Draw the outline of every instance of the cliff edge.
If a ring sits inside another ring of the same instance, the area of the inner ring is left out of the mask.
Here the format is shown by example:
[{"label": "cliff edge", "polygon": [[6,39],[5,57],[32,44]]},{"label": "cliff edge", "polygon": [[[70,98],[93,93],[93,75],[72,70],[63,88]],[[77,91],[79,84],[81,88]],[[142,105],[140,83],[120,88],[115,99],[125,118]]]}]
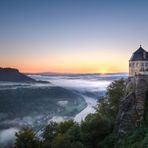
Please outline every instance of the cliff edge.
[{"label": "cliff edge", "polygon": [[143,123],[146,119],[148,115],[148,76],[144,75],[139,75],[134,77],[130,77],[127,79],[126,86],[125,96],[122,100],[120,105],[119,110],[116,121],[115,128],[115,132],[116,132],[118,136],[122,136],[128,133],[134,129],[142,126]]},{"label": "cliff edge", "polygon": [[0,81],[9,82],[37,82],[35,80],[19,72],[19,70],[12,68],[0,68]]}]

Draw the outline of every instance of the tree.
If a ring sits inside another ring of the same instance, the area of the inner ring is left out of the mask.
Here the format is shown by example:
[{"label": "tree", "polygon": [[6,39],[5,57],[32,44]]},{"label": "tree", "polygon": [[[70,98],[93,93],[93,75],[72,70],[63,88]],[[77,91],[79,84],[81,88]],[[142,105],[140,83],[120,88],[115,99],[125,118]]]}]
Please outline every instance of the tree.
[{"label": "tree", "polygon": [[113,81],[107,88],[107,92],[106,95],[99,99],[97,108],[96,109],[97,111],[101,116],[106,118],[109,119],[114,122],[115,119],[119,109],[119,106],[120,102],[124,96],[125,90],[125,80],[123,79],[119,79],[121,80],[117,80]]},{"label": "tree", "polygon": [[81,133],[79,124],[77,123],[76,123],[71,127],[70,127],[68,131],[66,133],[71,141],[73,142],[78,141],[80,141],[80,137]]},{"label": "tree", "polygon": [[38,148],[39,146],[39,142],[35,135],[34,131],[30,128],[25,128],[23,129],[17,133],[16,134],[16,138],[15,147],[18,148]]},{"label": "tree", "polygon": [[55,122],[50,122],[46,127],[43,133],[43,137],[45,141],[50,141],[51,142],[55,137],[58,133],[58,124]]},{"label": "tree", "polygon": [[77,141],[71,141],[71,137],[70,139],[69,136],[67,134],[63,134],[59,133],[55,138],[52,143],[52,146],[50,147],[55,148],[84,148],[84,146],[81,142]]},{"label": "tree", "polygon": [[66,121],[59,123],[58,128],[59,133],[63,133],[62,134],[67,132],[69,128],[70,129],[75,123],[73,120],[69,120],[67,121]]},{"label": "tree", "polygon": [[54,139],[52,143],[52,147],[55,148],[70,148],[70,145],[71,143],[67,136],[64,134],[59,133]]},{"label": "tree", "polygon": [[103,140],[108,134],[112,132],[112,126],[108,121],[107,119],[103,118],[98,114],[97,113],[95,114],[89,114],[83,122],[82,120],[81,127],[81,135],[82,141],[86,147],[91,148],[96,148],[99,142]]}]

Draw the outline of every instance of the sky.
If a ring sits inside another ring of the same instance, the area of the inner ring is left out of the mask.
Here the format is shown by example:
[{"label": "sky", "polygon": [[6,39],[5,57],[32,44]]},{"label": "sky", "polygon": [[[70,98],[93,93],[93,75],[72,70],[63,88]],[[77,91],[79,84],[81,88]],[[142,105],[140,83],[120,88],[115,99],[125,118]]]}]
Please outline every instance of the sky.
[{"label": "sky", "polygon": [[138,49],[141,43],[144,50],[148,49],[148,0],[0,0],[0,67],[12,67],[17,68],[22,72],[51,72],[74,73],[90,73],[123,72],[128,72],[128,61],[134,51]]}]

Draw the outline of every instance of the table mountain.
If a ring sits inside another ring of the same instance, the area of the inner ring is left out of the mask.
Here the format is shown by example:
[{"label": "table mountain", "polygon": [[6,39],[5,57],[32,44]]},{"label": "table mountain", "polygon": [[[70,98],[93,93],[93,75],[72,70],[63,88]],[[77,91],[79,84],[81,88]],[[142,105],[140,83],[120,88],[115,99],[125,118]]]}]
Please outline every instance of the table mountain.
[{"label": "table mountain", "polygon": [[35,82],[37,81],[19,72],[19,70],[12,68],[0,68],[0,81],[4,81],[7,82],[5,81],[10,82]]}]

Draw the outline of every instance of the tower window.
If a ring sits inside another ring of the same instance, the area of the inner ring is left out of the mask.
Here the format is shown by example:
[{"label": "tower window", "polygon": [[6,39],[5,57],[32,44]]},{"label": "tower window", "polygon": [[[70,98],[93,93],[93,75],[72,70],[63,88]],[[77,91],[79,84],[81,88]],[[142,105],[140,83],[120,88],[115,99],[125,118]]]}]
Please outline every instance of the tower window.
[{"label": "tower window", "polygon": [[143,58],[146,59],[146,52],[143,53]]},{"label": "tower window", "polygon": [[138,67],[138,65],[140,64],[136,63],[136,67]]},{"label": "tower window", "polygon": [[145,63],[145,66],[148,67],[148,63]]},{"label": "tower window", "polygon": [[134,68],[135,64],[136,63],[132,63],[132,67]]}]

